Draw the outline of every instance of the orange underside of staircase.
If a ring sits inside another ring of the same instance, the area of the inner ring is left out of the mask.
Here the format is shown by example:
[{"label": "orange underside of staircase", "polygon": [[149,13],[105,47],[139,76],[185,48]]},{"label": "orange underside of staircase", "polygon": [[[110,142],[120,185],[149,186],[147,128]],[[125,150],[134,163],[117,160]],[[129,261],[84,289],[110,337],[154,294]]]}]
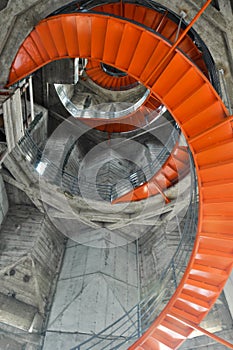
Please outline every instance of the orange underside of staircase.
[{"label": "orange underside of staircase", "polygon": [[122,76],[112,76],[103,70],[99,61],[93,60],[89,60],[86,66],[85,70],[89,78],[91,78],[97,85],[110,90],[114,90],[119,91],[136,86],[137,82],[134,78],[129,76],[130,75]]},{"label": "orange underside of staircase", "polygon": [[[93,8],[94,11],[102,13],[107,13],[123,17],[141,24],[152,29],[172,42],[174,42],[176,38],[178,29],[178,25],[168,18],[166,12],[163,14],[154,10],[141,5],[126,3],[118,3],[106,4]],[[139,127],[143,127],[154,120],[155,114],[150,113],[158,107],[161,103],[151,94],[140,109],[136,112],[121,118],[115,123],[110,120],[103,119],[103,123],[100,127],[98,120],[82,119],[86,124],[99,130],[111,133],[125,132],[134,130]],[[89,59],[86,68],[87,75],[98,85],[104,88],[114,90],[120,90],[125,87],[135,84],[137,80],[131,76],[127,75],[123,77],[114,77],[104,72],[99,61],[94,59]],[[208,78],[208,70],[204,62],[201,51],[197,47],[190,37],[187,34],[178,47],[185,52],[201,70]],[[180,34],[183,34],[183,29],[180,29]]]},{"label": "orange underside of staircase", "polygon": [[182,129],[194,157],[199,188],[199,217],[197,233],[192,255],[182,280],[173,296],[165,308],[148,330],[130,349],[144,350],[159,349],[177,349],[194,329],[190,325],[198,325],[208,312],[220,294],[233,266],[233,158],[232,117],[229,117],[226,108],[206,77],[201,72],[179,49],[173,50],[169,55],[171,44],[160,36],[140,26],[115,17],[93,14],[72,14],[51,17],[39,23],[22,44],[13,62],[9,77],[9,85],[28,75],[49,62],[66,57],[82,57],[96,60],[113,66],[125,72],[145,85],[168,109]]},{"label": "orange underside of staircase", "polygon": [[[132,21],[138,22],[146,27],[150,28],[163,36],[172,42],[174,42],[177,35],[178,25],[168,18],[167,12],[161,13],[153,9],[141,5],[128,3],[112,3],[99,6],[93,8],[94,11],[102,13],[107,13],[123,17]],[[88,61],[86,72],[91,79],[103,88],[120,90],[124,87],[132,85],[138,81],[129,75],[122,77],[114,77],[104,72],[99,62],[93,59]],[[190,37],[187,34],[184,39],[178,47],[187,54],[201,70],[208,77],[208,71],[203,59],[202,54]],[[180,34],[184,31],[181,27]],[[130,45],[130,40],[128,44]]]},{"label": "orange underside of staircase", "polygon": [[[111,4],[107,4],[93,8],[94,11],[105,13],[109,13],[114,15],[123,16],[128,19],[139,23],[156,31],[172,42],[174,42],[176,38],[178,28],[177,24],[167,17],[167,13],[163,14],[149,8],[140,5],[127,3],[115,3]],[[152,111],[157,109],[160,105],[160,101],[151,94],[141,107],[135,113],[119,118],[114,122],[110,119],[102,119],[101,126],[99,122],[100,119],[90,118],[83,118],[81,119],[84,123],[101,131],[112,133],[126,132],[134,130],[139,127],[143,127],[152,122],[156,115],[155,113],[151,114]],[[119,90],[128,85],[136,84],[137,80],[131,76],[127,75],[124,77],[114,77],[104,72],[99,61],[95,59],[89,59],[86,69],[87,75],[97,84],[101,87],[114,90],[115,89]],[[201,70],[208,77],[208,71],[203,59],[202,54],[190,37],[187,34],[178,47],[185,52]],[[180,35],[184,30],[180,29]]]}]

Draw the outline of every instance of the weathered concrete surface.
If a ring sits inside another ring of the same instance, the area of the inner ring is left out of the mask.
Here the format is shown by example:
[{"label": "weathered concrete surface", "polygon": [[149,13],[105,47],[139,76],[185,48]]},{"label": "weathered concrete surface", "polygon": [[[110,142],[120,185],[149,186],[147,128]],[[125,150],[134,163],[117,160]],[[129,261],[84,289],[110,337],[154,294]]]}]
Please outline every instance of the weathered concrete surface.
[{"label": "weathered concrete surface", "polygon": [[17,143],[21,138],[24,134],[23,119],[22,107],[21,94],[21,92],[19,88],[3,103],[3,110],[4,128],[6,136],[7,146],[9,152],[14,148]]},{"label": "weathered concrete surface", "polygon": [[21,349],[28,350],[40,350],[40,337],[38,334],[34,333],[29,333],[5,324],[1,323],[0,325],[1,329],[0,336],[0,346],[1,350],[23,350]]},{"label": "weathered concrete surface", "polygon": [[[70,240],[67,246],[62,269],[60,275],[52,308],[50,315],[45,339],[44,350],[50,350],[53,342],[53,347],[59,350],[63,350],[62,345],[67,349],[69,343],[73,346],[87,338],[87,339],[94,333],[98,333],[123,315],[138,302],[138,271],[136,249],[136,245],[133,243],[122,247],[101,249],[78,244]],[[136,315],[132,319],[128,319],[128,324],[124,327],[127,328],[135,319]],[[66,343],[67,337],[67,333],[71,333],[69,342]],[[115,330],[113,337],[120,335]],[[112,330],[109,330],[104,333],[105,337]],[[51,332],[55,332],[54,336]]]},{"label": "weathered concrete surface", "polygon": [[0,225],[1,225],[8,211],[9,207],[9,203],[6,191],[6,188],[2,177],[0,174]]},{"label": "weathered concrete surface", "polygon": [[35,208],[26,206],[12,206],[8,212],[7,216],[1,228],[1,256],[0,265],[1,283],[0,292],[37,308],[43,314],[49,295],[52,281],[56,272],[63,250],[63,236],[54,229],[44,215]]}]

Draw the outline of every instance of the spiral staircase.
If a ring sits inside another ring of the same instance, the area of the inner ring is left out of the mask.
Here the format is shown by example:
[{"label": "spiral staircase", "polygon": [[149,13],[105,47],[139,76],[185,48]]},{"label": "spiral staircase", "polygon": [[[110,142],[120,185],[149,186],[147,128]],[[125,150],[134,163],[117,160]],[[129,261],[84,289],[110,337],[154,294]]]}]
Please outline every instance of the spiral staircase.
[{"label": "spiral staircase", "polygon": [[[198,49],[187,34],[193,22],[187,28],[183,28],[176,39],[177,28],[165,13],[157,13],[142,6],[120,2],[114,5],[108,4],[83,12],[79,9],[74,13],[59,14],[48,17],[39,23],[31,32],[22,44],[12,64],[8,85],[13,84],[54,60],[79,57],[88,59],[87,74],[97,83],[109,89],[113,89],[139,82],[149,89],[156,103],[165,105],[182,130],[193,156],[198,180],[199,204],[198,225],[192,255],[181,281],[167,305],[148,329],[129,349],[145,350],[158,349],[177,349],[195,329],[201,330],[199,324],[207,314],[219,296],[231,272],[233,265],[233,175],[233,153],[232,124],[233,120],[207,76],[207,68]],[[119,201],[139,200],[162,191],[178,181],[178,172],[185,174],[187,167],[187,152],[183,147],[176,144],[171,156],[151,181],[120,198]],[[125,74],[120,77],[107,79],[105,71],[101,67],[102,62]],[[114,120],[111,131],[122,131]],[[207,1],[198,15],[202,13],[211,1]],[[223,344],[233,349],[233,345],[218,339]],[[124,76],[123,85],[121,81]]]}]

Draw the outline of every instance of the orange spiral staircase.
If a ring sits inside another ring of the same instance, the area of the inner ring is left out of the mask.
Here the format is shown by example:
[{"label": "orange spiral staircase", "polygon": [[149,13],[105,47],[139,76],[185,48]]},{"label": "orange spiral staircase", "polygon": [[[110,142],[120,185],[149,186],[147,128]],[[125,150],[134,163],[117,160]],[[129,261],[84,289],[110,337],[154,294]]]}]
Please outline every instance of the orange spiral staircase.
[{"label": "orange spiral staircase", "polygon": [[[176,349],[181,345],[194,329],[200,329],[199,324],[209,311],[219,296],[231,272],[233,265],[233,149],[232,127],[233,117],[229,115],[222,101],[206,77],[194,63],[177,46],[180,40],[174,45],[159,34],[153,32],[140,25],[114,16],[92,13],[77,13],[50,17],[40,22],[32,31],[22,44],[13,62],[9,76],[9,86],[53,60],[70,57],[81,57],[106,63],[128,74],[151,90],[154,96],[165,105],[179,125],[189,145],[195,162],[199,191],[199,217],[196,238],[191,258],[179,286],[165,308],[150,327],[130,349],[144,350],[159,349]],[[222,343],[232,349],[232,345],[222,340]],[[210,2],[209,0],[203,8],[202,13]]]},{"label": "orange spiral staircase", "polygon": [[[123,2],[106,4],[92,8],[92,10],[102,13],[108,13],[114,15],[123,17],[127,19],[141,24],[159,33],[172,42],[175,42],[178,32],[178,25],[168,17],[167,11],[163,12],[156,11],[156,10],[142,5]],[[98,60],[89,59],[86,68],[87,75],[96,83],[104,88],[115,90],[122,90],[138,82],[132,77],[128,75],[117,77],[111,76],[105,72],[98,61]],[[185,52],[201,70],[208,78],[208,70],[203,59],[203,55],[189,35],[186,35],[178,47]],[[182,33],[184,29],[180,28],[179,32]]]},{"label": "orange spiral staircase", "polygon": [[[120,16],[141,24],[159,33],[172,42],[174,42],[178,34],[183,32],[182,28],[168,17],[167,10],[163,13],[151,8],[141,5],[122,2],[117,2],[98,6],[91,9],[97,12]],[[134,113],[118,119],[115,123],[111,120],[107,119],[103,119],[103,125],[99,125],[99,120],[94,118],[89,119],[85,118],[82,119],[86,124],[101,131],[112,133],[117,132],[124,132],[131,131],[139,127],[143,127],[152,122],[156,115],[151,113],[151,111],[159,107],[160,103],[151,93],[142,106]],[[93,59],[89,59],[86,68],[87,75],[98,85],[104,88],[112,90],[124,90],[132,87],[137,84],[137,80],[125,73],[123,76],[113,76],[104,71],[101,63],[97,60]],[[178,47],[186,53],[208,78],[208,70],[204,61],[202,52],[198,48],[195,43],[187,33]]]}]

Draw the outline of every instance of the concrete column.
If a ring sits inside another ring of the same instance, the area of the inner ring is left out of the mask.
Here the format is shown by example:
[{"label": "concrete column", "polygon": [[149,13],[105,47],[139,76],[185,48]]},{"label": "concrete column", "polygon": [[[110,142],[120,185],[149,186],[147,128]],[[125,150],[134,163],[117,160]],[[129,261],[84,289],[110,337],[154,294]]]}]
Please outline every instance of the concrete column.
[{"label": "concrete column", "polygon": [[28,172],[26,168],[25,170],[25,161],[20,163],[19,165],[19,163],[12,154],[9,154],[4,160],[4,164],[6,167],[18,182],[28,186],[32,183],[29,173]]},{"label": "concrete column", "polygon": [[1,175],[0,178],[0,225],[2,224],[3,220],[5,217],[8,211],[9,205],[8,199],[4,183]]},{"label": "concrete column", "polygon": [[33,92],[32,77],[31,75],[29,78],[29,90],[30,100],[31,116],[31,121],[33,121],[35,116],[34,109],[34,105]]},{"label": "concrete column", "polygon": [[14,148],[16,144],[21,138],[24,135],[23,122],[22,108],[21,99],[20,89],[17,89],[13,95],[3,103],[3,115],[4,123],[6,138],[8,149],[9,152]]}]

